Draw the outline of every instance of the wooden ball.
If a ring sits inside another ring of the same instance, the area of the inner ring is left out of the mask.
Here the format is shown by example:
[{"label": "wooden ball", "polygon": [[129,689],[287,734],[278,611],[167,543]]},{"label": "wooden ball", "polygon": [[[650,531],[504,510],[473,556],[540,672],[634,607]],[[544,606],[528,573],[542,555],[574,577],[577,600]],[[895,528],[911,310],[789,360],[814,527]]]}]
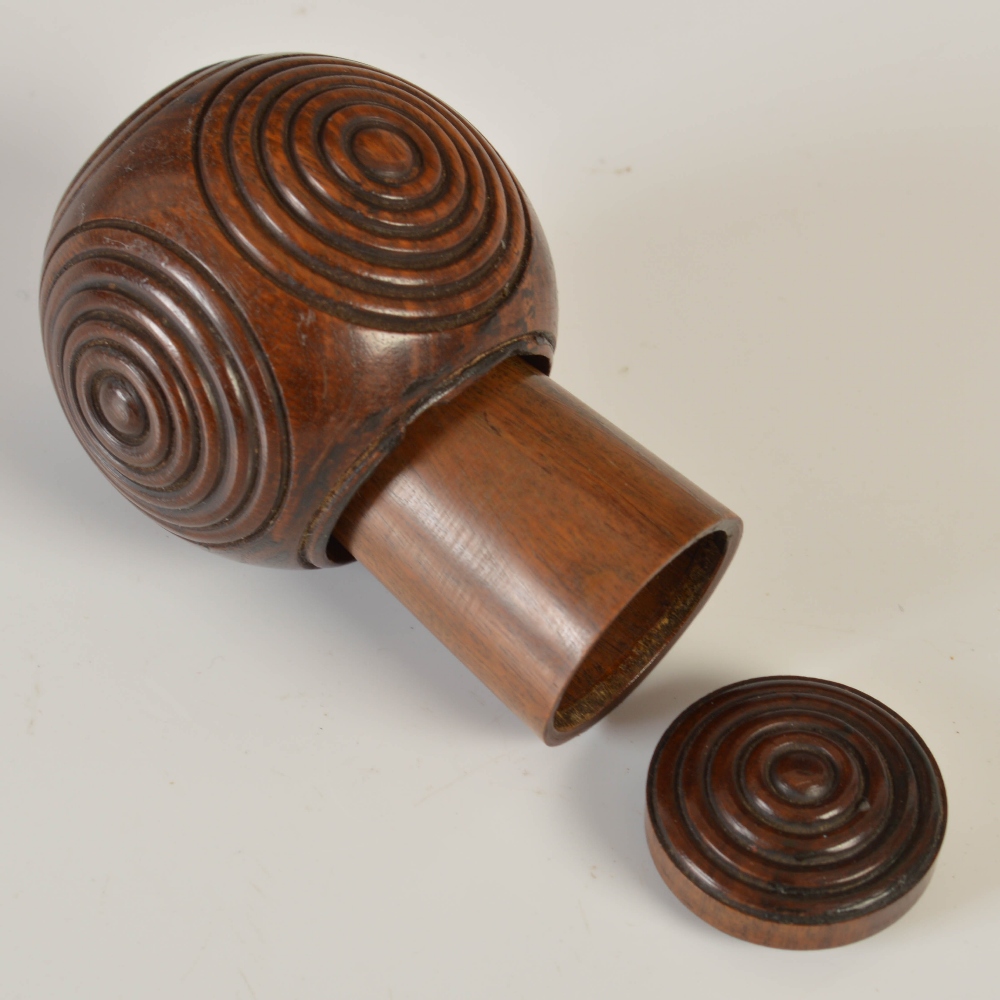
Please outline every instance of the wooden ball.
[{"label": "wooden ball", "polygon": [[46,252],[40,299],[47,360],[66,416],[94,462],[128,499],[178,536],[245,561],[310,568],[337,561],[330,534],[353,493],[394,446],[417,415],[512,355],[526,355],[547,372],[555,344],[555,284],[544,236],[520,187],[493,148],[465,119],[416,85],[367,66],[322,55],[257,56],[211,66],[181,79],[141,107],[98,148],[69,187],[56,213]]},{"label": "wooden ball", "polygon": [[738,517],[547,379],[557,331],[553,266],[540,225],[518,183],[492,146],[459,114],[414,84],[368,66],[320,55],[281,55],[222,62],[190,74],[151,99],[105,140],[72,181],[55,214],[45,256],[40,298],[46,360],[68,421],[94,462],[127,499],[177,536],[246,562],[313,569],[358,558],[502,699],[549,743],[562,742],[591,725],[635,687],[698,613],[733,556],[742,528]]},{"label": "wooden ball", "polygon": [[900,717],[875,699],[844,685],[805,677],[768,677],[734,684],[707,695],[684,711],[667,730],[652,757],[647,788],[647,836],[653,859],[665,882],[685,905],[718,929],[752,942],[787,949],[812,949],[839,946],[867,937],[894,922],[916,902],[927,884],[946,829],[946,796],[941,776],[932,755],[915,731]]}]

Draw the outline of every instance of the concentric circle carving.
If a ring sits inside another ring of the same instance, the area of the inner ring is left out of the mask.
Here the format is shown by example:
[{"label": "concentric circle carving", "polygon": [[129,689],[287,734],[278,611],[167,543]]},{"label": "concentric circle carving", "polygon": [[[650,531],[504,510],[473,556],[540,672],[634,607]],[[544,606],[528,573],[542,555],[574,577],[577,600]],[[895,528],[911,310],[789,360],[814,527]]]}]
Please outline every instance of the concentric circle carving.
[{"label": "concentric circle carving", "polygon": [[530,237],[527,212],[518,186],[491,146],[461,116],[417,87],[369,67],[325,57],[288,56],[245,63],[210,96],[198,127],[196,158],[203,191],[230,240],[264,272],[309,303],[359,325],[401,332],[434,331],[458,326],[490,315],[515,286],[527,260]]},{"label": "concentric circle carving", "polygon": [[164,238],[132,224],[110,222],[76,230],[57,247],[48,261],[42,285],[42,318],[47,358],[61,403],[79,439],[97,464],[128,499],[179,535],[206,545],[224,546],[245,540],[266,527],[281,501],[287,478],[288,449],[283,407],[270,369],[247,325],[227,295],[203,268]]},{"label": "concentric circle carving", "polygon": [[880,703],[846,686],[808,678],[778,677],[743,682],[717,691],[687,709],[666,732],[651,763],[648,788],[650,844],[661,873],[682,900],[715,925],[750,940],[787,947],[822,947],[862,938],[894,920],[914,902],[935,859],[944,834],[946,810],[944,788],[935,762],[920,738],[904,720]]}]

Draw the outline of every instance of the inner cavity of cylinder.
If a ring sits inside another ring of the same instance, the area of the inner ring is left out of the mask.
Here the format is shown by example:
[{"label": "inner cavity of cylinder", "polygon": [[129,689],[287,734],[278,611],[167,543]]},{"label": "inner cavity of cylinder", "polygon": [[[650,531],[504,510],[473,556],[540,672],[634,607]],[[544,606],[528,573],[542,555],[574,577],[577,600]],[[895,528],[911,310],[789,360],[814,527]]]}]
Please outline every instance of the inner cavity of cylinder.
[{"label": "inner cavity of cylinder", "polygon": [[590,722],[617,704],[660,658],[695,612],[714,579],[726,553],[727,541],[725,532],[717,531],[698,540],[673,559],[632,599],[591,648],[568,684],[558,704],[553,720],[555,731],[565,733]]}]

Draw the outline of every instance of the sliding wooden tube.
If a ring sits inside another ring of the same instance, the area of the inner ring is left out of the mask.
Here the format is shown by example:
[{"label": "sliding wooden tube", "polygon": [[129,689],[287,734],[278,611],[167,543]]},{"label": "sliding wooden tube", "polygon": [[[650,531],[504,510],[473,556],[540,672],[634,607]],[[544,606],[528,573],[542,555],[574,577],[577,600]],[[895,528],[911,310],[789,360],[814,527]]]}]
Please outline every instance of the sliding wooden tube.
[{"label": "sliding wooden tube", "polygon": [[470,668],[550,744],[560,743],[586,728],[617,704],[650,670],[698,612],[732,555],[741,529],[736,517],[519,357],[496,366],[453,399],[430,408],[410,426],[404,439],[355,495],[336,527],[335,538],[376,576]]}]

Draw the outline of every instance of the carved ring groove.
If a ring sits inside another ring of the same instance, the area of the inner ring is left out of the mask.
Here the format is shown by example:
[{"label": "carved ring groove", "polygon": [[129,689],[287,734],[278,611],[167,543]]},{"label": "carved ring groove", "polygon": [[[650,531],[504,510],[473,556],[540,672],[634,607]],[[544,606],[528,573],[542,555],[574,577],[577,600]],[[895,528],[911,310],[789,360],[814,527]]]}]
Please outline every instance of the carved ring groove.
[{"label": "carved ring groove", "polygon": [[132,223],[109,221],[75,229],[51,252],[42,281],[42,312],[46,354],[59,398],[77,436],[96,463],[126,497],[173,532],[203,545],[224,546],[242,542],[266,528],[280,505],[288,479],[288,434],[282,403],[267,361],[234,304],[204,269],[165,238]]},{"label": "carved ring groove", "polygon": [[490,315],[517,285],[531,247],[528,217],[520,190],[504,164],[484,138],[451,109],[405,81],[365,66],[325,57],[271,57],[241,64],[208,99],[197,129],[195,159],[203,192],[227,236],[254,264],[302,300],[355,324],[398,332],[429,332],[460,326]]}]

